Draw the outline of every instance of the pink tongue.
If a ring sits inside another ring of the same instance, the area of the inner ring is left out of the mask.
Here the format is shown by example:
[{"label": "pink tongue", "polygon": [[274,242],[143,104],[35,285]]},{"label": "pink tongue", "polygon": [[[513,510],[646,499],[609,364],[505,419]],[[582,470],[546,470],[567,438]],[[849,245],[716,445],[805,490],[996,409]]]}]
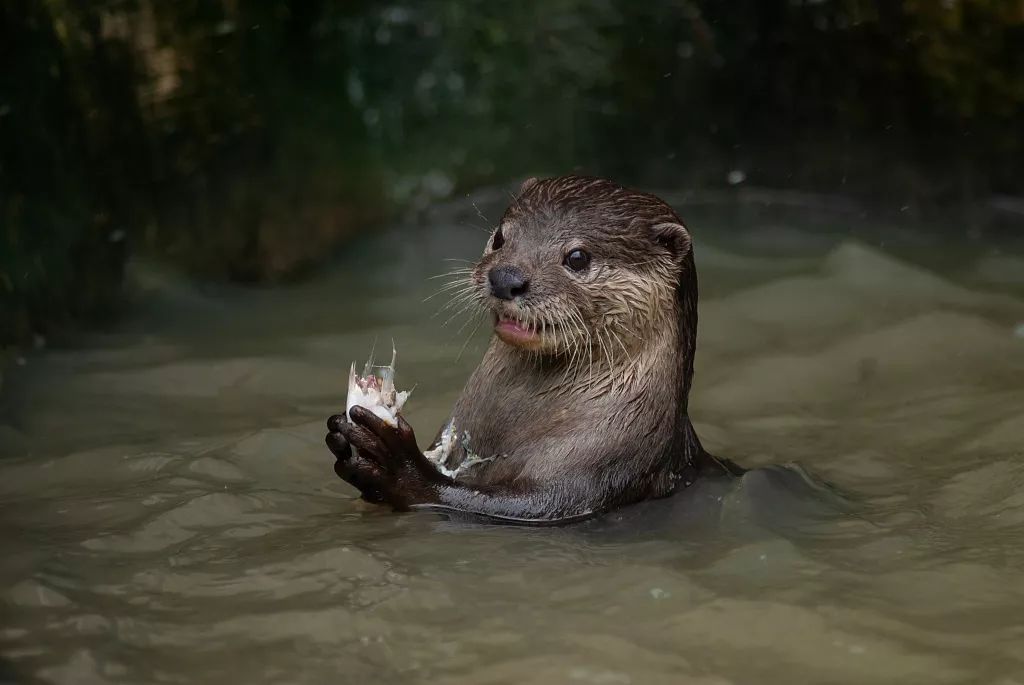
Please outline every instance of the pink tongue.
[{"label": "pink tongue", "polygon": [[509,335],[515,336],[523,339],[535,337],[535,332],[529,328],[522,325],[512,320],[503,319],[497,324],[497,329]]}]

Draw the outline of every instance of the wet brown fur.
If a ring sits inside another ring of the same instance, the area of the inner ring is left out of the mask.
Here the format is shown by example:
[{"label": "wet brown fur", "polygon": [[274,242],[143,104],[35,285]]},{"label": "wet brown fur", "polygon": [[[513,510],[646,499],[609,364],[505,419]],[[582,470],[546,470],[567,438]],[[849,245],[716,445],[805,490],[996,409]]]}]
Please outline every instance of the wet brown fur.
[{"label": "wet brown fur", "polygon": [[[498,224],[505,244],[492,250],[493,235],[460,296],[493,312],[531,323],[541,334],[541,343],[530,350],[512,346],[495,337],[451,413],[459,437],[468,432],[471,452],[490,459],[466,471],[457,481],[483,493],[499,489],[543,500],[528,508],[550,510],[552,517],[578,515],[668,494],[693,478],[696,470],[715,463],[702,449],[687,414],[696,340],[697,314],[697,281],[690,235],[673,209],[654,195],[628,189],[608,180],[576,176],[527,181]],[[530,279],[527,293],[511,302],[490,295],[487,276],[491,268],[506,265],[518,267]],[[588,270],[577,273],[563,266],[564,255],[577,248],[593,255]],[[452,456],[456,463],[465,456],[461,450]]]}]

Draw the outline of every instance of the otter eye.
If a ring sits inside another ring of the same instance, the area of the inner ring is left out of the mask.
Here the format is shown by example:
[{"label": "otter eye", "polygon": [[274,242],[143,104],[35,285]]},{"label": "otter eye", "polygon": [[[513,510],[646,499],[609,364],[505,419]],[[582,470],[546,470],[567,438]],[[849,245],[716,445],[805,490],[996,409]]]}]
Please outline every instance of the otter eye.
[{"label": "otter eye", "polygon": [[491,246],[492,250],[497,250],[501,248],[504,243],[504,239],[502,231],[500,226],[496,232],[495,232]]},{"label": "otter eye", "polygon": [[567,254],[563,262],[565,266],[575,271],[583,271],[589,266],[591,259],[590,255],[586,252],[576,248]]}]

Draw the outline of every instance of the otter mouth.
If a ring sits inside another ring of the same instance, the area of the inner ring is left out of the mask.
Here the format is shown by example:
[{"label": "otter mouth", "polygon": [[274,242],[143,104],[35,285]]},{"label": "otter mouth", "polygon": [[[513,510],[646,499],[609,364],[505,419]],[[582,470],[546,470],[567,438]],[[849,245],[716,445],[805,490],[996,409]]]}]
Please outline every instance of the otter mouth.
[{"label": "otter mouth", "polygon": [[516,346],[531,347],[539,345],[541,341],[541,335],[536,326],[516,317],[505,314],[497,314],[494,330],[497,336],[505,343]]}]

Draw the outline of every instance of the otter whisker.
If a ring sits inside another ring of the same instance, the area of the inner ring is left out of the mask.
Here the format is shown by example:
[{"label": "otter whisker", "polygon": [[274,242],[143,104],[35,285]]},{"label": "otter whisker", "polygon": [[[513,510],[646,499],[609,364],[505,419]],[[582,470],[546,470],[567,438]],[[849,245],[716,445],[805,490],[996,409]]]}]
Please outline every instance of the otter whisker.
[{"label": "otter whisker", "polygon": [[443,325],[447,325],[450,321],[468,308],[475,305],[475,297],[473,292],[463,292],[456,297],[451,299],[446,305],[433,314],[431,318],[435,318],[443,314],[448,311],[448,318]]},{"label": "otter whisker", "polygon": [[622,350],[624,354],[628,359],[629,355],[629,352],[615,328],[615,327],[609,329],[610,336],[613,336],[615,341],[619,346]]},{"label": "otter whisker", "polygon": [[474,287],[473,284],[460,279],[460,280],[446,284],[430,295],[422,300],[422,302],[426,302],[440,295],[445,294],[457,289],[462,288],[470,289]]},{"label": "otter whisker", "polygon": [[638,341],[642,340],[642,336],[637,330],[630,328],[619,322],[615,322],[614,326],[619,333],[616,333],[617,336],[620,333],[624,334],[627,338],[634,346]]},{"label": "otter whisker", "polygon": [[430,279],[442,278],[448,275],[469,273],[473,271],[475,267],[475,263],[468,262],[463,266],[457,266],[447,270],[447,271],[429,276]]},{"label": "otter whisker", "polygon": [[640,350],[637,351],[637,357],[632,356],[628,347],[625,345],[619,332],[620,329],[628,330],[618,321],[614,321],[612,326],[609,329],[609,333],[622,350],[624,358],[627,362],[624,366],[624,377],[632,373],[632,368],[636,358],[640,355]]},{"label": "otter whisker", "polygon": [[443,293],[449,295],[450,299],[449,301],[468,295],[475,295],[477,290],[474,284],[466,282],[463,282]]},{"label": "otter whisker", "polygon": [[555,314],[555,317],[561,325],[562,331],[559,337],[562,343],[561,348],[556,351],[565,363],[565,369],[562,373],[562,379],[563,381],[568,370],[568,364],[571,357],[573,346],[575,329],[572,327],[572,323],[565,311],[564,307],[559,303],[558,310]]},{"label": "otter whisker", "polygon": [[563,372],[558,383],[560,384],[564,383],[568,376],[572,368],[576,346],[572,342],[566,351]]},{"label": "otter whisker", "polygon": [[471,274],[475,269],[466,267],[468,268],[458,268],[444,273],[433,275],[428,277],[428,280],[434,280],[454,276]]},{"label": "otter whisker", "polygon": [[434,313],[430,318],[435,318],[449,311],[456,312],[472,302],[474,295],[472,292],[460,292]]},{"label": "otter whisker", "polygon": [[594,351],[593,347],[592,334],[588,327],[587,332],[587,347],[586,347],[588,362],[588,367],[589,385],[593,387],[593,355]]},{"label": "otter whisker", "polygon": [[565,370],[565,374],[562,375],[563,382],[570,372],[578,371],[578,365],[582,365],[583,360],[584,338],[586,334],[586,325],[579,307],[573,306],[568,313],[568,319],[574,331],[572,338],[572,352]]},{"label": "otter whisker", "polygon": [[[630,358],[626,368],[631,369],[636,369],[639,365],[639,363],[643,356],[643,347],[638,347],[635,354]],[[628,334],[638,339],[640,335],[617,322],[619,328]]]},{"label": "otter whisker", "polygon": [[468,280],[464,277],[460,277],[446,283],[442,284],[437,292],[443,292],[450,289],[461,286],[470,285],[472,282]]},{"label": "otter whisker", "polygon": [[477,323],[467,336],[456,358],[456,363],[460,360],[468,345],[478,331],[480,326],[486,318],[483,312],[478,312]]},{"label": "otter whisker", "polygon": [[[531,330],[536,330],[536,323],[535,314],[532,312],[528,312],[527,317],[527,327]],[[530,355],[534,362],[538,362],[539,358],[538,350],[535,349],[530,351]]]},{"label": "otter whisker", "polygon": [[582,319],[577,311],[570,311],[570,321],[574,327],[573,346],[572,356],[571,356],[568,370],[572,371],[576,370],[578,365],[582,362],[585,335],[585,329],[582,323]]},{"label": "otter whisker", "polygon": [[442,292],[456,287],[472,285],[475,281],[463,275],[454,277],[449,281],[438,285],[438,290],[435,292]]},{"label": "otter whisker", "polygon": [[566,350],[567,366],[567,372],[574,364],[580,348],[580,341],[583,335],[582,331],[579,326],[573,306],[568,306],[563,311],[561,318],[568,334],[566,340],[568,349]]},{"label": "otter whisker", "polygon": [[585,338],[581,341],[582,347],[580,353],[580,358],[579,362],[581,374],[582,374],[582,367],[585,355],[588,361],[588,372],[592,380],[593,349],[591,332],[589,327],[583,322],[581,316],[581,321]]},{"label": "otter whisker", "polygon": [[442,327],[445,327],[455,319],[467,311],[473,308],[477,304],[471,300],[466,302],[463,306],[453,313],[442,325]]},{"label": "otter whisker", "polygon": [[572,313],[578,333],[577,339],[578,355],[577,363],[581,365],[584,351],[589,341],[589,328],[578,306],[573,309]]},{"label": "otter whisker", "polygon": [[614,388],[614,366],[606,346],[602,327],[597,332],[597,338],[600,349],[604,356],[607,363],[607,368],[603,370],[599,378],[601,387],[607,385],[609,390]]},{"label": "otter whisker", "polygon": [[438,292],[447,293],[452,293],[452,291],[476,291],[476,285],[470,281],[460,280],[444,288]]},{"label": "otter whisker", "polygon": [[610,327],[608,330],[610,337],[613,337],[623,351],[626,362],[623,369],[623,377],[624,383],[628,383],[632,374],[634,363],[635,365],[636,358],[631,360],[629,352],[614,327]]},{"label": "otter whisker", "polygon": [[459,225],[461,227],[469,227],[489,235],[493,232],[494,229],[484,226],[479,225],[474,222],[460,222]]},{"label": "otter whisker", "polygon": [[471,205],[474,209],[477,215],[487,224],[491,223],[489,219],[484,215],[478,206],[475,202],[471,202]]},{"label": "otter whisker", "polygon": [[467,317],[460,327],[456,331],[454,335],[459,336],[469,323],[474,320],[475,315],[480,312],[477,312]]},{"label": "otter whisker", "polygon": [[428,296],[424,301],[431,299],[442,293],[444,293],[460,287],[473,287],[475,282],[463,276],[460,276],[446,283],[441,284],[439,288]]},{"label": "otter whisker", "polygon": [[[483,310],[479,307],[474,314],[467,318],[456,332],[455,336],[456,335],[460,334],[469,322],[473,320],[473,316],[480,316],[484,314]],[[483,304],[478,298],[474,298],[474,301],[471,301],[462,311],[476,305],[478,306]],[[478,322],[477,326],[478,328],[479,324]]]},{"label": "otter whisker", "polygon": [[639,357],[639,353],[635,356],[631,357],[627,349],[623,343],[618,333],[610,328],[610,334],[614,336],[624,351],[623,377],[625,382],[629,383],[636,382],[638,374],[636,372],[636,364]]}]

